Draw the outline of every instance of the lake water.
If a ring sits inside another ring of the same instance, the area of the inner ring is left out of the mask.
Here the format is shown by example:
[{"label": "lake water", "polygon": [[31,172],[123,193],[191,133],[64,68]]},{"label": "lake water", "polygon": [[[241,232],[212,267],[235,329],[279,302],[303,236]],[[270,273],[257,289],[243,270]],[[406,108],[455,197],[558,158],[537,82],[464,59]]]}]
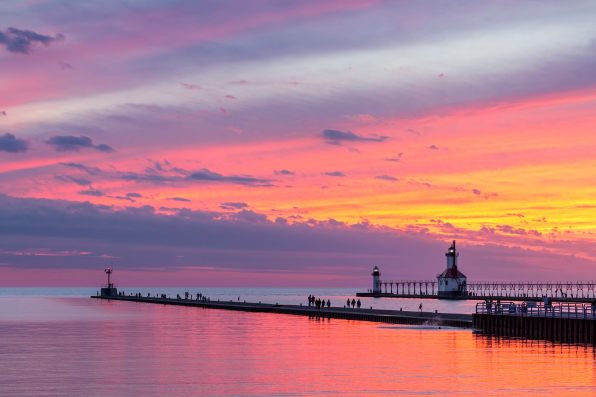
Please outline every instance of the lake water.
[{"label": "lake water", "polygon": [[[485,337],[466,330],[384,325],[346,320],[317,320],[305,317],[228,311],[89,299],[95,289],[26,289],[0,288],[0,396],[297,396],[488,395],[596,395],[595,351],[593,347]],[[182,289],[149,289],[145,291],[175,294],[200,291],[217,299],[237,299],[268,302],[300,303],[309,292],[341,303],[351,290]],[[384,299],[365,301],[377,308],[395,308],[418,305],[420,301]],[[471,309],[470,303],[424,301],[425,308],[446,311],[459,307]]]}]

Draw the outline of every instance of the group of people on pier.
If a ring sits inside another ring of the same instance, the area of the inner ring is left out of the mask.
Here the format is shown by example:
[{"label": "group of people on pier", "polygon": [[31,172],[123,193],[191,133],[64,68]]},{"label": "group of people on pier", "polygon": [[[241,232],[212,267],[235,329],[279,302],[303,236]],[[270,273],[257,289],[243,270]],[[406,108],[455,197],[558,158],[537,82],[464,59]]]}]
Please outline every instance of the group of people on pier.
[{"label": "group of people on pier", "polygon": [[[318,298],[313,295],[309,295],[307,299],[309,307],[315,307],[319,310],[324,309],[326,305],[328,309],[331,307],[331,303],[329,299],[325,300],[325,299]],[[361,308],[362,303],[361,303],[360,299],[357,300],[353,298],[351,300],[348,298],[344,307],[350,308]]]},{"label": "group of people on pier", "polygon": [[331,307],[331,303],[329,299],[326,302],[325,299],[317,298],[313,295],[309,295],[308,298],[308,306],[311,307],[313,306],[317,308],[317,310],[324,309],[325,305],[329,308]]},{"label": "group of people on pier", "polygon": [[[211,302],[210,298],[206,296],[202,293],[197,293],[194,295],[189,292],[184,292],[184,298],[182,298],[180,294],[176,294],[176,299],[180,300],[184,299],[185,300],[194,300],[204,302]],[[142,298],[143,297],[142,293],[131,293],[128,295],[123,291],[119,291],[117,296],[130,296],[138,298]],[[157,294],[157,292],[154,296],[155,298],[168,299],[168,296],[165,294]],[[151,293],[147,293],[147,299],[152,297]],[[99,296],[99,290],[97,294]]]},{"label": "group of people on pier", "polygon": [[350,299],[348,298],[346,303],[348,308],[350,308],[350,305],[353,309],[354,308],[356,307],[360,309],[361,307],[361,302],[359,298],[357,301],[353,298],[350,302]]},{"label": "group of people on pier", "polygon": [[[198,301],[207,302],[211,299],[205,296],[201,293],[197,293],[195,299],[193,295],[193,294],[187,291],[184,294],[184,300],[194,300]],[[181,300],[182,299],[180,295],[178,293],[177,295],[177,299]]]}]

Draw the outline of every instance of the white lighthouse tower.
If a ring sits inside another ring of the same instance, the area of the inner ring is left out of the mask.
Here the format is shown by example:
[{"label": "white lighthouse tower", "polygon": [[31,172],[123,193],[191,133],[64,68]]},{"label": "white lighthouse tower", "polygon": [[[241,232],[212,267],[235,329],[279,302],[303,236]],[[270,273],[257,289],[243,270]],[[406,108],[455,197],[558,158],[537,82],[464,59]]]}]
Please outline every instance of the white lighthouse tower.
[{"label": "white lighthouse tower", "polygon": [[437,276],[438,286],[438,295],[441,297],[450,298],[467,295],[467,277],[457,269],[457,260],[459,255],[455,248],[455,239],[445,255],[446,256],[447,268],[442,273]]},{"label": "white lighthouse tower", "polygon": [[381,293],[381,289],[380,274],[379,268],[376,266],[374,266],[372,274],[373,278],[373,287],[372,292],[376,294]]}]

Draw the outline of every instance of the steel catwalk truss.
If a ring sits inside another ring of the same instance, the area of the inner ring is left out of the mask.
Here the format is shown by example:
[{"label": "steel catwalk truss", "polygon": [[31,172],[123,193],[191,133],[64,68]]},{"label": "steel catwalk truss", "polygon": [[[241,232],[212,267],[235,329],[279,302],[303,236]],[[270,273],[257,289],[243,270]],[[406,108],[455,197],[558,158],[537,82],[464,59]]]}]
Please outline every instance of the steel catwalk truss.
[{"label": "steel catwalk truss", "polygon": [[[466,285],[468,296],[482,297],[484,296],[488,298],[495,296],[504,297],[514,297],[519,298],[528,297],[537,298],[546,296],[557,298],[596,298],[596,282],[471,282]],[[421,296],[438,295],[438,286],[436,281],[422,280],[399,280],[397,281],[380,281],[381,293],[386,294],[410,296]]]}]

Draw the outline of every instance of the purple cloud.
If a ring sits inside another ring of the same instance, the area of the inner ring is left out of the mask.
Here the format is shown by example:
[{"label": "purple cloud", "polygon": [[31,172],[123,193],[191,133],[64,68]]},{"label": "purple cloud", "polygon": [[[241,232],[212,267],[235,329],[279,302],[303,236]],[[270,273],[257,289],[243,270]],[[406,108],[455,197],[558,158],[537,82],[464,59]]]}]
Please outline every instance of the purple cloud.
[{"label": "purple cloud", "polygon": [[394,182],[398,181],[398,178],[388,175],[378,175],[380,176],[375,176],[375,179],[383,180],[385,181]]},{"label": "purple cloud", "polygon": [[295,173],[289,170],[285,169],[280,169],[282,170],[274,170],[274,174],[277,175],[295,175]]},{"label": "purple cloud", "polygon": [[107,144],[93,144],[92,139],[86,136],[80,136],[64,135],[62,136],[53,136],[46,140],[46,143],[54,147],[57,151],[78,151],[83,148],[89,148],[94,149],[98,151],[105,152],[112,152],[115,150]]},{"label": "purple cloud", "polygon": [[243,185],[266,186],[270,186],[270,180],[265,179],[261,179],[246,175],[224,175],[208,170],[207,168],[191,173],[188,177],[189,180],[197,181],[214,182],[224,182]]},{"label": "purple cloud", "polygon": [[220,208],[226,210],[233,210],[244,209],[248,208],[248,204],[244,202],[223,202],[225,203],[221,203]]},{"label": "purple cloud", "polygon": [[186,198],[180,197],[171,197],[166,200],[181,202],[191,202],[192,200]]},{"label": "purple cloud", "polygon": [[59,164],[66,167],[78,169],[90,175],[96,175],[101,173],[102,172],[99,168],[85,165],[83,164],[71,162],[67,162],[65,163],[61,163]]},{"label": "purple cloud", "polygon": [[88,186],[92,184],[92,181],[86,178],[78,177],[67,175],[57,175],[55,179],[60,180],[64,182],[69,182],[74,183],[80,186]]},{"label": "purple cloud", "polygon": [[8,51],[13,53],[28,54],[34,45],[39,44],[46,46],[58,40],[62,40],[64,36],[60,34],[54,37],[37,33],[29,30],[23,30],[12,27],[10,27],[4,31],[0,30],[0,44],[4,45]]},{"label": "purple cloud", "polygon": [[382,142],[386,141],[390,137],[384,136],[371,136],[367,137],[359,135],[349,131],[342,131],[327,129],[320,133],[325,140],[327,144],[339,145],[345,142]]},{"label": "purple cloud", "polygon": [[105,195],[101,190],[98,190],[90,187],[88,190],[83,190],[78,192],[79,195],[82,195],[96,197],[101,197]]},{"label": "purple cloud", "polygon": [[13,134],[7,133],[0,135],[0,151],[4,151],[6,152],[13,153],[26,152],[29,146],[27,141],[20,139],[16,138]]}]

